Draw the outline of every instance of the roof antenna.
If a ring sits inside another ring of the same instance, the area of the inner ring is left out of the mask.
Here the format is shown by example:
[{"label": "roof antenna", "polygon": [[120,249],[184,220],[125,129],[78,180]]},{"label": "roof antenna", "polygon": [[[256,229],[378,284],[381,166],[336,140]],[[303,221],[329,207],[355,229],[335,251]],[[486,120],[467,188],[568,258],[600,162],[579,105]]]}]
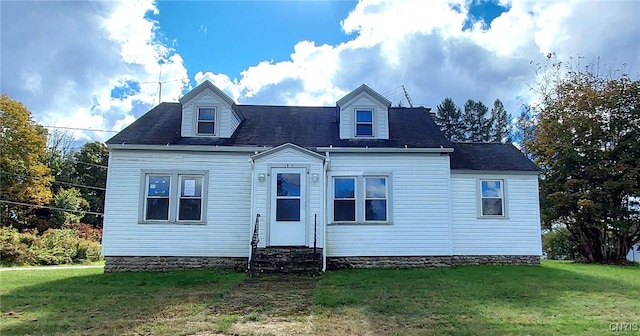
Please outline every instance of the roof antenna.
[{"label": "roof antenna", "polygon": [[404,85],[401,85],[401,87],[403,91],[409,105],[412,109],[414,107],[413,104],[413,103]]},{"label": "roof antenna", "polygon": [[157,82],[143,82],[139,84],[153,84],[157,83],[158,85],[158,106],[162,101],[162,84],[178,81],[182,80],[180,79],[176,79],[172,80],[164,81],[161,80],[162,74],[162,64],[164,63],[159,63],[160,66],[158,80]]}]

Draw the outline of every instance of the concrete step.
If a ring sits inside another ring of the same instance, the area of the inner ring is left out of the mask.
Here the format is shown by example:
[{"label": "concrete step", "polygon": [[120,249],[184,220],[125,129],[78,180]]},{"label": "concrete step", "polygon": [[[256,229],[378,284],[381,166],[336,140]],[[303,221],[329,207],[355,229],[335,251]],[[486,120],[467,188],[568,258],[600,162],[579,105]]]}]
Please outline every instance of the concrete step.
[{"label": "concrete step", "polygon": [[317,248],[314,253],[314,248],[304,247],[267,247],[256,249],[253,253],[252,259],[249,268],[249,275],[256,275],[287,274],[300,274],[313,275],[321,273],[322,269],[322,249]]}]

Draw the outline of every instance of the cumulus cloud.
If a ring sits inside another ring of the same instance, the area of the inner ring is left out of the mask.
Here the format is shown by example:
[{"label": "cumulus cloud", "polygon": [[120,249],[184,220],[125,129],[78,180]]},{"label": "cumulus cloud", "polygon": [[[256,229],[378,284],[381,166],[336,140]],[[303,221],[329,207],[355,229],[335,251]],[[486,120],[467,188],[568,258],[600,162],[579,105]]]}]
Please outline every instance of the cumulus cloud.
[{"label": "cumulus cloud", "polygon": [[[96,129],[119,130],[158,102],[158,77],[161,70],[164,78],[181,79],[162,85],[162,100],[174,101],[181,95],[182,89],[189,81],[181,56],[159,41],[156,35],[157,23],[147,18],[147,14],[157,12],[153,1],[109,2],[29,1],[21,2],[11,1],[1,3],[2,44],[1,89],[13,98],[24,103],[39,123],[46,125]],[[75,137],[104,141],[114,133],[78,131]],[[118,90],[126,93],[114,95]]]},{"label": "cumulus cloud", "polygon": [[208,78],[225,77],[223,87],[236,100],[243,103],[322,105],[331,104],[363,82],[382,93],[386,92],[394,104],[404,99],[400,86],[405,85],[415,103],[434,106],[449,96],[461,106],[468,99],[480,100],[490,105],[496,98],[501,99],[509,111],[515,114],[520,104],[532,100],[532,95],[529,88],[535,80],[536,64],[543,61],[548,53],[555,52],[562,61],[574,57],[584,57],[588,63],[596,60],[614,67],[625,65],[637,75],[640,68],[640,52],[637,42],[640,38],[640,26],[637,20],[640,4],[636,2],[593,2],[578,1],[550,2],[528,1],[499,1],[509,9],[487,25],[478,22],[470,29],[463,29],[468,18],[470,1],[374,0],[361,0],[341,23],[345,33],[355,35],[353,39],[338,45],[317,45],[312,41],[299,41],[288,61],[278,62],[265,61],[242,72],[240,80],[230,81],[225,75],[199,72],[195,79],[198,83]]},{"label": "cumulus cloud", "polygon": [[[409,0],[361,0],[339,24],[350,39],[336,45],[318,44],[313,41],[298,41],[289,60],[276,62],[269,60],[247,66],[238,79],[231,79],[227,74],[191,69],[196,84],[208,79],[239,103],[269,104],[332,105],[340,98],[363,83],[384,94],[395,104],[405,98],[399,86],[404,85],[415,103],[434,107],[449,96],[460,106],[468,99],[481,100],[488,106],[498,97],[509,111],[515,115],[520,103],[530,101],[532,97],[529,87],[534,81],[536,64],[544,60],[547,53],[555,52],[562,61],[581,56],[586,64],[600,58],[601,64],[617,67],[625,64],[635,78],[640,72],[640,24],[637,19],[640,3],[632,1],[498,1],[509,9],[491,22],[477,22],[469,28],[470,6],[473,2],[467,0],[439,1]],[[158,102],[158,81],[180,79],[162,84],[162,101],[176,101],[188,85],[187,71],[179,53],[159,38],[161,24],[148,17],[158,9],[151,0],[132,2],[2,2],[2,90],[26,104],[40,122],[73,127],[121,129]],[[102,140],[110,135],[84,133],[85,137]],[[200,25],[200,32],[207,32],[206,25]]]}]

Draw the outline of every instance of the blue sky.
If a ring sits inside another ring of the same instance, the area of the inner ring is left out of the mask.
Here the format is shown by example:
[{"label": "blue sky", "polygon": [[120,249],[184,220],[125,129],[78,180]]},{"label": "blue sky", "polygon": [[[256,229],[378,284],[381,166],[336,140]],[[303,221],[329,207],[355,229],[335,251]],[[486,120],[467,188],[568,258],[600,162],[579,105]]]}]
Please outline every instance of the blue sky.
[{"label": "blue sky", "polygon": [[38,122],[45,125],[110,131],[76,131],[78,138],[104,141],[157,104],[159,99],[158,80],[161,72],[162,101],[173,101],[204,80],[210,80],[240,104],[266,104],[330,105],[364,82],[393,102],[407,104],[401,86],[405,86],[415,104],[434,107],[449,96],[460,106],[468,99],[480,100],[489,106],[497,97],[514,116],[522,103],[535,103],[536,98],[529,88],[536,82],[536,65],[544,61],[547,54],[553,52],[564,62],[579,60],[585,65],[600,60],[601,66],[628,71],[636,79],[640,73],[640,1],[583,1],[461,0],[439,1],[410,0],[308,1],[169,1],[138,0],[134,1],[0,1],[0,90],[26,105]]}]

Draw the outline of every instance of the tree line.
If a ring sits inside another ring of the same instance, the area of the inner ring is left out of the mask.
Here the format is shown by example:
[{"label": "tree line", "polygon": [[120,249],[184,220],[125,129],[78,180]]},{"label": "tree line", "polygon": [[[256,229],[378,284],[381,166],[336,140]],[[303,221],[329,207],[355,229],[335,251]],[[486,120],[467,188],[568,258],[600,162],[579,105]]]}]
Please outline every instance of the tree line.
[{"label": "tree line", "polygon": [[0,159],[0,206],[2,226],[11,226],[20,230],[35,229],[42,231],[52,228],[59,228],[69,224],[85,223],[95,228],[102,228],[108,157],[108,150],[104,144],[99,142],[87,142],[79,148],[73,148],[74,138],[69,132],[50,131],[34,122],[31,114],[24,105],[4,94],[0,98],[0,144],[2,152]]},{"label": "tree line", "polygon": [[510,115],[506,110],[502,102],[498,98],[494,101],[493,106],[490,111],[486,105],[480,101],[475,101],[470,99],[465,102],[464,109],[459,108],[450,97],[446,97],[437,107],[435,117],[435,121],[448,139],[452,141],[461,142],[498,142],[502,143],[511,142]]}]

